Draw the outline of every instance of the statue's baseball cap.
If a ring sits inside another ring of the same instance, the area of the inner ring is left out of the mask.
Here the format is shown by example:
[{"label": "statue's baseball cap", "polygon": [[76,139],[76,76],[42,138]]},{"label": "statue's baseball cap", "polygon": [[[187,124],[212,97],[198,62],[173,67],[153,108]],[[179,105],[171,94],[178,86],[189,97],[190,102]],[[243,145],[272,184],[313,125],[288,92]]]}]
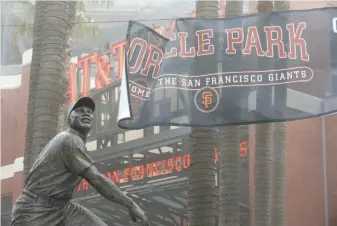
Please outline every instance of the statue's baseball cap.
[{"label": "statue's baseball cap", "polygon": [[70,114],[73,110],[74,110],[79,107],[85,106],[89,108],[94,112],[95,110],[95,104],[93,100],[89,97],[83,97],[81,98],[74,103],[69,106],[68,111],[68,118]]}]

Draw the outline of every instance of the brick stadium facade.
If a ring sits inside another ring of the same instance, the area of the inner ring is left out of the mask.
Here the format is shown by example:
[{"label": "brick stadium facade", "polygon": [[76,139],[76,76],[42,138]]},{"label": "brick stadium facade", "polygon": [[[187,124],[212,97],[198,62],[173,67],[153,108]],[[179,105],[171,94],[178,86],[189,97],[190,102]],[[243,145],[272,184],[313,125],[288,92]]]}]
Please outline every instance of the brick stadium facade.
[{"label": "brick stadium facade", "polygon": [[[328,216],[329,222],[329,226],[337,225],[337,178],[335,174],[337,167],[336,161],[337,157],[337,125],[337,116],[330,116],[325,118],[325,131],[323,131],[323,120],[319,118],[286,123],[286,219],[286,226],[323,226],[325,221],[325,217]],[[20,86],[9,89],[1,90],[0,96],[1,104],[1,181],[2,221],[5,222],[8,218],[10,213],[11,205],[20,193],[23,187],[23,177],[22,173],[26,123],[29,75],[30,53],[28,52],[23,56],[22,69],[22,75],[19,75],[15,78],[20,80]],[[253,207],[254,203],[254,189],[252,184],[254,175],[254,155],[255,131],[254,126],[250,126],[249,144],[250,166],[250,206]],[[303,3],[309,8],[314,7],[324,7],[323,3],[301,1],[301,5],[296,2],[292,4],[292,9],[303,9]],[[323,152],[324,146],[326,155],[326,163],[324,166]],[[324,182],[324,175],[328,176],[326,185]],[[325,132],[325,146],[324,141],[323,132]],[[255,7],[252,2],[251,9]],[[134,133],[134,137],[139,136]]]}]

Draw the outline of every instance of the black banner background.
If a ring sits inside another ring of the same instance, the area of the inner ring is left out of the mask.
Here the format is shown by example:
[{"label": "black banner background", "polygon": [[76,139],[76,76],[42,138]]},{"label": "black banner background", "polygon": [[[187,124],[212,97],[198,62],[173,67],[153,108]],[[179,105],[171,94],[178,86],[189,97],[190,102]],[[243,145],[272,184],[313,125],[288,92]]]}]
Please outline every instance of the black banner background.
[{"label": "black banner background", "polygon": [[[167,39],[146,26],[136,22],[130,21],[127,37],[125,87],[121,87],[129,98],[128,102],[120,100],[119,127],[135,129],[155,125],[202,126],[217,126],[295,120],[316,117],[337,112],[336,94],[332,85],[337,68],[336,39],[333,21],[337,14],[337,7],[310,10],[268,13],[224,19],[202,19],[190,18],[177,20],[171,39]],[[155,63],[148,65],[149,60]],[[203,40],[204,48],[200,47]],[[170,52],[176,55],[170,57]],[[139,60],[139,67],[135,64]],[[125,114],[127,107],[129,112]]]}]

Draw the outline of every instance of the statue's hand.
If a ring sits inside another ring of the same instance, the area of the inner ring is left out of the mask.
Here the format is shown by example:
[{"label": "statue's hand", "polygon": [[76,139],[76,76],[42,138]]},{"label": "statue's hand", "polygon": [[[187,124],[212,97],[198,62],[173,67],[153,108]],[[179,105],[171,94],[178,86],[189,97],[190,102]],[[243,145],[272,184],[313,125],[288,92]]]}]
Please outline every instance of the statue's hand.
[{"label": "statue's hand", "polygon": [[142,222],[142,226],[149,226],[149,222],[143,210],[134,202],[133,206],[129,208],[129,213],[133,222],[137,222],[137,218],[138,219]]}]

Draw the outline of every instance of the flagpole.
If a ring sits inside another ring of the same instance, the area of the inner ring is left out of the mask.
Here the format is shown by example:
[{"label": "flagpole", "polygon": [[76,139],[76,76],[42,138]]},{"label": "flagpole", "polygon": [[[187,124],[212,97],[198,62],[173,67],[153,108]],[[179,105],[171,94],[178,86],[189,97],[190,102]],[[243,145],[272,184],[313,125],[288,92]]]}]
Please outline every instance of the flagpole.
[{"label": "flagpole", "polygon": [[324,196],[324,226],[329,226],[329,222],[328,205],[328,197],[327,178],[327,173],[326,162],[327,164],[326,157],[326,117],[322,117],[322,151],[323,169],[323,178]]}]

